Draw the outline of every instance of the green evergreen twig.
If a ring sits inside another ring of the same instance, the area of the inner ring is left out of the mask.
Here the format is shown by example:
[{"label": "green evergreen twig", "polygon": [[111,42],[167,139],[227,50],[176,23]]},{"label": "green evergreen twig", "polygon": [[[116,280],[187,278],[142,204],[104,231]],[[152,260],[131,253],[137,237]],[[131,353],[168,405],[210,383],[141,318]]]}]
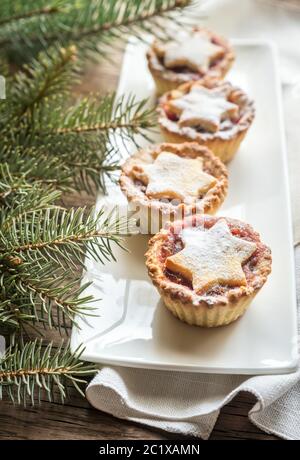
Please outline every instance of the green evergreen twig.
[{"label": "green evergreen twig", "polygon": [[115,42],[132,34],[141,39],[149,32],[167,39],[170,21],[181,21],[180,11],[193,2],[186,0],[83,0],[76,2],[68,0],[1,0],[0,5],[0,74],[6,77],[7,100],[0,102],[0,332],[8,335],[10,346],[5,356],[0,359],[0,399],[4,391],[13,402],[22,403],[41,399],[44,391],[51,401],[57,390],[64,401],[69,380],[80,392],[78,384],[84,376],[94,372],[94,367],[80,362],[81,349],[72,354],[69,348],[55,350],[51,344],[45,347],[37,340],[26,342],[29,327],[40,334],[40,326],[68,330],[77,315],[92,315],[92,297],[84,294],[89,283],[82,283],[82,274],[76,275],[79,266],[84,268],[86,255],[102,263],[114,259],[114,245],[122,245],[122,234],[128,231],[128,223],[101,211],[97,214],[84,208],[67,210],[58,204],[62,191],[83,190],[90,192],[95,184],[105,190],[106,178],[112,178],[119,167],[120,157],[116,137],[127,145],[127,141],[136,142],[139,135],[147,137],[156,125],[155,113],[147,108],[147,101],[137,101],[133,96],[95,95],[82,99],[72,93],[83,67],[82,55],[107,56]]},{"label": "green evergreen twig", "polygon": [[0,361],[0,400],[3,396],[3,393],[8,395],[12,401],[25,404],[29,400],[33,405],[37,399],[39,403],[45,393],[49,401],[55,400],[55,392],[57,389],[62,403],[67,395],[67,384],[70,383],[83,395],[80,384],[85,383],[84,377],[96,373],[95,365],[85,364],[79,360],[83,349],[77,349],[73,354],[67,345],[64,349],[61,345],[56,351],[51,343],[44,348],[42,346],[42,342],[36,340],[26,344],[22,347],[16,346],[8,349],[6,354]]},{"label": "green evergreen twig", "polygon": [[[192,4],[192,0],[100,0],[82,1],[74,3],[66,0],[60,2],[59,8],[49,6],[49,10],[56,14],[47,14],[43,22],[43,28],[40,27],[40,16],[33,14],[37,11],[32,4],[32,15],[28,8],[26,12],[28,21],[21,17],[19,22],[12,11],[10,19],[6,14],[6,23],[0,32],[0,49],[16,53],[20,51],[32,53],[36,48],[46,47],[62,43],[66,44],[75,43],[85,54],[90,52],[105,56],[115,40],[124,38],[130,34],[141,37],[144,32],[155,34],[156,31],[167,36],[166,21],[174,19],[174,14]],[[44,6],[51,5],[51,2],[44,2]],[[26,36],[26,43],[24,43],[24,32]],[[164,26],[160,23],[163,18]]]}]

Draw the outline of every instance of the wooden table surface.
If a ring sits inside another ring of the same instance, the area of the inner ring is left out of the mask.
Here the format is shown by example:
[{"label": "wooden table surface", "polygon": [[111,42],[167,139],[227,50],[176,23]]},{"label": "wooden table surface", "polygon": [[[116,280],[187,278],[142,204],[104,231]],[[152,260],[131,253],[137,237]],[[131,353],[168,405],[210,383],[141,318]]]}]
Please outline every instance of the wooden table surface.
[{"label": "wooden table surface", "polygon": [[[98,411],[91,407],[87,401],[71,388],[69,398],[64,406],[60,402],[50,403],[46,400],[39,406],[25,408],[12,405],[9,401],[0,401],[0,439],[40,439],[107,440],[111,439],[120,440],[135,439],[156,440],[189,439],[184,436],[178,436],[134,423],[120,420],[109,415]],[[210,438],[212,440],[245,440],[249,439],[266,440],[276,440],[275,436],[266,434],[249,422],[247,414],[256,402],[252,395],[243,392],[223,408]],[[115,66],[105,63],[88,67],[82,84],[79,91],[86,94],[91,91],[103,92],[115,89],[118,81],[119,69],[121,61],[121,55],[117,54]],[[77,195],[70,197],[66,197],[66,203],[76,205],[88,205],[93,204],[94,196]],[[46,335],[46,339],[57,341],[61,340],[57,332],[49,331]]]}]

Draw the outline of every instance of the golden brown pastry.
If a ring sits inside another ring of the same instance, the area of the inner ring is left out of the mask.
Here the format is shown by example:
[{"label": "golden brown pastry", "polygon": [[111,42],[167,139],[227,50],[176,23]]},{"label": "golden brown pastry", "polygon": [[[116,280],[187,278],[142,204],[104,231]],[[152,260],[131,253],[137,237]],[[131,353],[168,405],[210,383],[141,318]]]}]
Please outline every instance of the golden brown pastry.
[{"label": "golden brown pastry", "polygon": [[255,112],[253,103],[243,91],[227,82],[204,86],[198,82],[183,84],[176,90],[166,93],[160,100],[158,107],[160,129],[164,138],[168,142],[178,142],[195,141],[209,148],[224,162],[230,161],[238,149],[254,119]]},{"label": "golden brown pastry", "polygon": [[230,68],[234,60],[234,53],[232,48],[228,41],[216,34],[206,29],[200,27],[196,27],[189,32],[183,32],[179,33],[176,39],[163,43],[156,39],[147,53],[148,66],[156,84],[157,92],[159,95],[176,88],[180,85],[184,83],[197,80],[203,83],[222,79],[226,74]]},{"label": "golden brown pastry", "polygon": [[227,170],[223,164],[212,152],[196,143],[171,144],[165,143],[152,146],[139,151],[128,159],[123,166],[120,178],[120,186],[127,198],[131,209],[138,212],[142,233],[156,233],[168,221],[182,218],[195,213],[205,213],[214,214],[225,199],[228,187]]},{"label": "golden brown pastry", "polygon": [[182,221],[176,221],[150,239],[148,250],[146,254],[146,263],[150,277],[160,293],[167,308],[181,320],[189,324],[207,327],[214,327],[228,324],[240,317],[245,311],[255,296],[265,283],[271,270],[271,250],[261,242],[259,234],[248,224],[235,219],[199,215],[190,217]]}]

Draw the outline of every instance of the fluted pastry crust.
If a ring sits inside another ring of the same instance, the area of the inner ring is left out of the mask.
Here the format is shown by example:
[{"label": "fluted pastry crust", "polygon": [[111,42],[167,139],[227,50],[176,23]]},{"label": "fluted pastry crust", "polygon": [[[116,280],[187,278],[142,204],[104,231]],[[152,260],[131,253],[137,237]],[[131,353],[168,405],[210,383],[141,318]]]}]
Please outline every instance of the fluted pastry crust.
[{"label": "fluted pastry crust", "polygon": [[254,102],[239,88],[234,86],[227,82],[215,84],[210,83],[205,85],[206,88],[218,88],[226,93],[227,100],[237,105],[239,109],[239,120],[232,122],[231,129],[221,130],[214,132],[197,131],[194,127],[180,126],[178,122],[169,118],[167,112],[167,108],[170,101],[189,93],[193,86],[204,86],[197,82],[190,82],[180,86],[180,87],[163,95],[161,98],[157,109],[158,113],[160,129],[164,138],[167,142],[180,143],[182,142],[193,141],[205,146],[208,148],[225,163],[231,160],[237,151],[240,145],[253,121],[255,114]]},{"label": "fluted pastry crust", "polygon": [[[127,159],[123,166],[119,182],[122,190],[131,205],[131,209],[139,208],[143,216],[150,221],[147,222],[147,233],[157,233],[166,221],[171,221],[197,213],[214,214],[222,204],[226,196],[228,187],[228,174],[227,169],[223,163],[208,149],[196,143],[189,142],[180,144],[163,143],[146,148],[139,151]],[[203,162],[203,170],[217,179],[217,183],[205,193],[204,196],[195,203],[188,203],[182,202],[178,204],[161,200],[150,198],[136,185],[132,169],[137,164],[151,164],[161,152],[170,152],[184,158],[202,158]],[[154,218],[158,220],[157,226],[150,220]]]},{"label": "fluted pastry crust", "polygon": [[148,66],[156,85],[157,93],[159,95],[171,90],[175,89],[182,84],[191,81],[198,81],[202,83],[208,83],[211,81],[217,81],[222,80],[231,67],[235,59],[235,54],[231,45],[226,39],[204,28],[198,27],[194,27],[193,32],[202,32],[212,40],[212,42],[218,45],[224,49],[224,56],[211,66],[206,73],[202,75],[193,71],[182,73],[165,67],[161,59],[161,48],[163,45],[157,40],[154,41],[147,53]]},{"label": "fluted pastry crust", "polygon": [[167,256],[165,248],[168,243],[168,239],[182,227],[182,222],[174,222],[151,238],[146,256],[146,264],[150,278],[160,293],[167,308],[177,317],[188,324],[206,327],[215,327],[228,324],[240,317],[245,311],[255,296],[265,283],[270,272],[272,259],[270,249],[260,241],[260,236],[250,225],[235,219],[207,216],[192,216],[184,221],[184,227],[195,226],[203,226],[208,229],[220,219],[225,219],[232,233],[239,234],[245,239],[256,243],[257,249],[243,268],[246,273],[247,285],[243,286],[222,288],[220,292],[214,291],[198,294],[188,285],[173,281],[166,273],[165,261]]}]

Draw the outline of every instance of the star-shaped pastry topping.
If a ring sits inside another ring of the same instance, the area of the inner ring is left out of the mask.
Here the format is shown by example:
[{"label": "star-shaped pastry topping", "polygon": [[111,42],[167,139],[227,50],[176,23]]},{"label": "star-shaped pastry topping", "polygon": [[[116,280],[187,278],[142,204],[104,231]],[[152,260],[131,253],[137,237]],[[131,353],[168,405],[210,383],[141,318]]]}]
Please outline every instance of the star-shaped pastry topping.
[{"label": "star-shaped pastry topping", "polygon": [[165,45],[164,64],[167,68],[172,68],[181,66],[185,66],[194,71],[199,72],[202,74],[206,73],[211,63],[219,58],[223,57],[225,52],[223,48],[212,43],[209,37],[200,32],[189,35],[180,36],[178,41],[174,41],[170,42]]},{"label": "star-shaped pastry topping", "polygon": [[216,285],[243,286],[247,284],[242,265],[253,254],[256,249],[256,244],[234,236],[232,235],[225,219],[220,219],[215,225],[208,230],[201,229],[196,227],[183,229],[181,235],[184,246],[183,250],[171,256],[166,259],[166,267],[174,272],[179,273],[192,282],[193,289],[199,294],[203,293]]},{"label": "star-shaped pastry topping", "polygon": [[216,179],[203,171],[203,162],[202,158],[183,158],[170,152],[161,152],[152,164],[142,166],[137,168],[135,172],[136,176],[140,170],[140,179],[147,184],[146,195],[151,198],[162,199],[160,198],[177,199],[184,202],[193,202],[201,195],[217,183]]},{"label": "star-shaped pastry topping", "polygon": [[180,126],[199,126],[210,132],[216,132],[220,126],[220,122],[228,117],[237,117],[239,109],[237,105],[228,101],[227,100],[224,92],[216,89],[209,89],[199,86],[193,86],[188,94],[169,101],[170,108],[180,117],[178,122]]}]

